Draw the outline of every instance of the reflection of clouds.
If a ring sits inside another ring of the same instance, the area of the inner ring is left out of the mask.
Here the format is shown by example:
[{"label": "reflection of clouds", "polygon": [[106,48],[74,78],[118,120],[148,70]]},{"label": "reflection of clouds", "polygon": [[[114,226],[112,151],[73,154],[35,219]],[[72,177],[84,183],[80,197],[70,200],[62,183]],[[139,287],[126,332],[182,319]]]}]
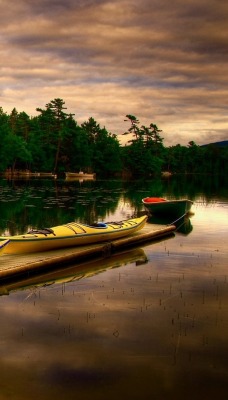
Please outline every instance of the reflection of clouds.
[{"label": "reflection of clouds", "polygon": [[[19,400],[32,396],[36,399],[42,394],[44,398],[61,397],[73,399],[76,392],[79,398],[116,398],[118,393],[134,394],[136,398],[156,393],[175,394],[175,398],[184,397],[187,386],[189,394],[196,399],[202,398],[202,392],[210,400],[217,392],[223,399],[227,389],[227,336],[228,332],[227,315],[228,294],[227,287],[227,261],[224,237],[219,234],[226,226],[226,220],[221,218],[221,225],[216,224],[216,214],[224,213],[224,209],[216,206],[207,207],[196,204],[195,214],[192,218],[194,229],[188,237],[176,234],[173,239],[145,245],[144,252],[148,260],[146,264],[137,265],[134,258],[122,258],[122,262],[112,265],[121,267],[112,269],[108,259],[101,262],[94,271],[88,270],[87,277],[79,280],[60,280],[52,285],[20,290],[22,286],[14,287],[8,296],[0,296],[1,315],[0,350],[1,355],[0,362],[1,377],[4,383],[1,394],[16,393]],[[109,268],[102,272],[105,267]]]},{"label": "reflection of clouds", "polygon": [[226,124],[225,107],[227,95],[226,41],[227,33],[227,4],[221,0],[218,6],[215,0],[199,3],[189,0],[185,3],[175,0],[171,10],[167,0],[161,2],[144,0],[139,3],[118,0],[113,3],[103,0],[77,2],[73,1],[61,1],[52,2],[52,6],[46,1],[41,1],[36,5],[23,0],[12,8],[8,1],[3,0],[1,16],[1,93],[3,110],[11,111],[13,106],[34,116],[36,107],[44,107],[46,103],[57,96],[64,99],[69,112],[75,113],[76,120],[81,123],[88,119],[91,115],[111,132],[121,134],[128,128],[123,120],[127,113],[135,114],[144,126],[155,121],[162,130],[167,144],[175,144],[173,136],[185,145],[191,140],[201,143],[207,142],[209,137],[214,141],[218,139],[226,139]]},{"label": "reflection of clouds", "polygon": [[[172,387],[183,373],[182,368],[190,369],[192,376],[200,382],[207,378],[212,362],[218,373],[225,370],[227,325],[226,306],[228,302],[227,283],[221,276],[219,266],[213,273],[205,259],[194,256],[188,259],[188,269],[185,259],[179,255],[171,258],[165,250],[164,244],[148,245],[147,254],[151,260],[148,264],[137,267],[133,263],[117,269],[111,269],[83,280],[38,288],[31,295],[31,291],[15,292],[6,297],[1,297],[1,338],[4,343],[4,354],[1,349],[1,370],[6,367],[10,368],[11,374],[16,373],[22,363],[23,379],[30,376],[32,369],[36,376],[27,385],[34,388],[39,381],[43,389],[54,385],[67,393],[77,387],[82,393],[90,391],[89,383],[99,392],[98,383],[103,383],[106,392],[108,384],[114,387],[121,382],[124,388],[135,376],[136,369],[143,381],[155,372],[161,384],[168,378]],[[162,257],[155,256],[154,249],[161,249],[162,245],[164,253]],[[144,390],[150,390],[147,383]],[[153,382],[152,387],[160,384]],[[10,376],[5,376],[7,383]],[[121,380],[125,377],[125,385]]]},{"label": "reflection of clouds", "polygon": [[[196,243],[194,242],[197,246],[197,239],[200,252],[204,249],[212,258],[211,254],[213,254],[213,258],[216,257],[216,252],[222,255],[227,253],[227,241],[228,227],[227,223],[228,217],[228,212],[227,203],[222,204],[222,203],[215,200],[211,202],[206,199],[201,198],[203,199],[198,201],[200,202],[194,204],[195,214],[193,218],[193,223],[195,231],[196,239]],[[213,237],[216,231],[218,232],[219,238],[219,243],[215,240],[214,244],[210,250],[208,250],[209,237]],[[197,226],[201,233],[201,238],[199,233],[197,236]]]}]

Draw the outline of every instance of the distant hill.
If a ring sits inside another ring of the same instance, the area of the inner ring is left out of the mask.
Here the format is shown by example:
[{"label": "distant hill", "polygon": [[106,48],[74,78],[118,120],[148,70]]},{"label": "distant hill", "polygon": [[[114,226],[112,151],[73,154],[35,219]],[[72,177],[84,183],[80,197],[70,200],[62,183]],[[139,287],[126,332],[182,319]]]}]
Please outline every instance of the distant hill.
[{"label": "distant hill", "polygon": [[205,144],[206,145],[201,145],[201,147],[204,147],[212,145],[218,147],[224,147],[228,146],[228,140],[224,140],[224,141],[217,142]]}]

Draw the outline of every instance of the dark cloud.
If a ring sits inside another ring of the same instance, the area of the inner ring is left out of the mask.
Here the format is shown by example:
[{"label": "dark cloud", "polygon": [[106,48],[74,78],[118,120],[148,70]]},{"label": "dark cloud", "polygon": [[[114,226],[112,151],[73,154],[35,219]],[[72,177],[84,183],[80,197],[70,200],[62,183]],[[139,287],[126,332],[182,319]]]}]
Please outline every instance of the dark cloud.
[{"label": "dark cloud", "polygon": [[[164,137],[168,140],[169,132],[177,128],[185,144],[186,134],[203,137],[194,123],[190,122],[193,115],[205,132],[211,132],[212,123],[216,139],[223,137],[227,121],[223,111],[227,106],[227,71],[228,3],[224,0],[185,0],[174,0],[171,7],[169,0],[118,0],[114,1],[100,0],[95,1],[89,0],[42,0],[35,3],[31,0],[22,0],[13,4],[2,0],[0,20],[0,51],[1,55],[0,104],[4,109],[11,110],[14,106],[32,114],[37,106],[41,106],[51,99],[57,97],[63,98],[73,113],[77,108],[76,118],[89,118],[93,112],[98,121],[112,131],[121,133],[125,128],[123,121],[126,114],[136,114],[143,124],[150,123],[152,118],[165,132]],[[172,120],[167,119],[167,115],[171,116]]]}]

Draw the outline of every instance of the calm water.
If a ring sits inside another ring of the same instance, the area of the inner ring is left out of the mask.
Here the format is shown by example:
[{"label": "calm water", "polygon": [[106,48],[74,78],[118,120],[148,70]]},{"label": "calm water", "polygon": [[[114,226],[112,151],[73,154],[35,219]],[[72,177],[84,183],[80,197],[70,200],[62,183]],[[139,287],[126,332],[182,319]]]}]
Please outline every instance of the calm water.
[{"label": "calm water", "polygon": [[228,213],[228,195],[227,182],[203,178],[179,178],[168,180],[129,182],[114,181],[70,182],[45,180],[41,181],[14,182],[0,181],[0,233],[23,233],[31,227],[52,226],[75,220],[86,222],[98,220],[119,220],[144,212],[140,198],[150,195],[165,196],[171,198],[189,197],[194,201],[193,215],[181,225],[175,235],[164,240],[127,251],[107,259],[75,266],[28,280],[23,280],[0,285],[0,322],[0,400],[51,399],[125,399],[198,399],[226,398],[228,378],[227,360],[228,354],[228,276],[227,253]]}]

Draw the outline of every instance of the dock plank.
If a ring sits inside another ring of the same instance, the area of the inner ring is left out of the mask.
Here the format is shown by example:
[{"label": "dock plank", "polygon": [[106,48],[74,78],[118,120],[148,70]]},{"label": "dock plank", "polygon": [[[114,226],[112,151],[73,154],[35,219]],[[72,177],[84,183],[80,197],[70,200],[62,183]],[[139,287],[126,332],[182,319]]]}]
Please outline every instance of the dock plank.
[{"label": "dock plank", "polygon": [[151,241],[170,236],[175,231],[176,227],[173,225],[168,226],[148,224],[148,222],[143,229],[127,237],[109,242],[99,243],[87,246],[82,246],[60,249],[53,251],[49,251],[29,254],[11,255],[13,254],[0,256],[0,280],[12,278],[18,275],[26,275],[37,272],[43,269],[53,269],[65,264],[69,264],[73,262],[79,262],[83,260],[88,260],[97,257],[107,257],[127,247],[131,247]]}]

